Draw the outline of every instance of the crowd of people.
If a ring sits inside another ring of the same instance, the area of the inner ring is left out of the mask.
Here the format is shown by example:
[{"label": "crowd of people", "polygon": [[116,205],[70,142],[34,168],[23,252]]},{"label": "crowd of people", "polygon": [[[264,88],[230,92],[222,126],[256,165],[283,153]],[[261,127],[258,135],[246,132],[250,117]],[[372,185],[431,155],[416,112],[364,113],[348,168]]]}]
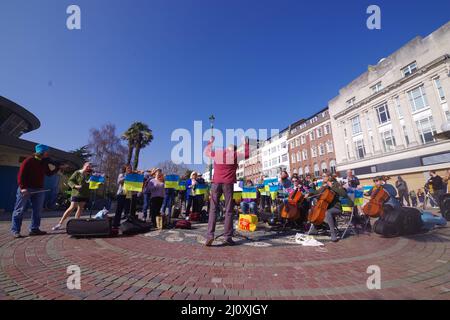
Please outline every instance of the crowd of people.
[{"label": "crowd of people", "polygon": [[[335,229],[335,216],[342,214],[343,203],[355,210],[355,223],[370,228],[370,220],[361,214],[360,206],[355,203],[354,191],[362,188],[360,180],[349,169],[345,178],[341,178],[334,174],[323,173],[321,177],[290,175],[285,171],[281,172],[275,184],[277,188],[276,195],[265,187],[265,183],[268,177],[262,176],[256,181],[246,180],[241,183],[242,188],[256,187],[256,197],[244,197],[238,201],[234,200],[233,195],[238,159],[246,159],[249,155],[248,139],[244,140],[244,153],[239,153],[235,144],[216,151],[212,147],[215,138],[211,138],[204,153],[213,160],[215,173],[212,182],[209,186],[203,178],[201,173],[193,172],[188,176],[181,177],[179,187],[167,187],[165,173],[159,168],[150,169],[144,172],[135,172],[130,165],[124,165],[117,179],[118,190],[116,194],[117,204],[112,226],[113,235],[118,235],[122,219],[136,215],[138,203],[142,203],[142,219],[149,219],[153,225],[157,225],[157,217],[164,217],[165,225],[170,225],[173,215],[173,208],[177,206],[177,214],[182,214],[184,218],[189,219],[191,213],[201,213],[207,205],[208,219],[208,229],[206,246],[211,246],[215,239],[214,235],[218,212],[222,211],[224,218],[225,244],[233,246],[233,214],[237,204],[243,213],[261,214],[280,210],[287,203],[289,196],[296,192],[304,193],[306,201],[301,202],[301,216],[300,223],[311,235],[316,232],[314,225],[308,224],[308,212],[314,205],[323,190],[328,189],[333,191],[334,197],[326,211],[325,222],[329,227],[332,241],[339,241]],[[30,202],[33,209],[30,231],[30,236],[47,234],[40,227],[40,214],[43,204],[45,190],[43,190],[45,176],[55,174],[63,165],[51,163],[48,153],[49,149],[46,145],[37,145],[35,153],[24,161],[19,169],[16,202],[12,217],[12,232],[15,238],[21,237],[21,229],[23,213]],[[416,191],[409,189],[408,183],[399,175],[394,185],[388,183],[389,177],[375,177],[374,186],[382,186],[389,195],[389,199],[386,204],[396,207],[405,206],[423,206],[428,200],[432,206],[440,207],[443,196],[449,191],[450,181],[450,169],[443,179],[433,170],[423,188]],[[81,169],[74,172],[68,180],[68,184],[71,188],[71,204],[53,230],[59,230],[74,211],[76,219],[81,217],[89,198],[89,178],[92,173],[92,166],[87,161]],[[141,191],[131,191],[124,187],[126,176],[133,173],[140,173],[145,177]],[[208,185],[207,192],[197,192]]]}]

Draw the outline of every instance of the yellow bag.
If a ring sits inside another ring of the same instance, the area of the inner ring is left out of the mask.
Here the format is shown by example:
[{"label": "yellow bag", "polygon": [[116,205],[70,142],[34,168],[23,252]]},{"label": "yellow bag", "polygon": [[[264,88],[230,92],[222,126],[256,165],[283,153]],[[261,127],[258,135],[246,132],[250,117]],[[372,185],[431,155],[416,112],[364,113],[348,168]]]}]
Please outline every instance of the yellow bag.
[{"label": "yellow bag", "polygon": [[240,214],[239,217],[239,221],[238,226],[239,230],[243,231],[252,232],[256,231],[258,222],[258,218],[256,215],[252,214]]}]

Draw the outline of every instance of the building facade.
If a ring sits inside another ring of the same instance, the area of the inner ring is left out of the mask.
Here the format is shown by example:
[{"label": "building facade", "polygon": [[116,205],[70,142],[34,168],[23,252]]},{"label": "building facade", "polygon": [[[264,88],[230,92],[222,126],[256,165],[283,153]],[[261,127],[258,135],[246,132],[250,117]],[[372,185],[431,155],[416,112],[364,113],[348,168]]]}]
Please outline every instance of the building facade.
[{"label": "building facade", "polygon": [[289,159],[287,143],[288,129],[284,129],[278,134],[273,136],[269,139],[264,142],[261,148],[261,152],[262,174],[268,177],[274,177],[278,175],[281,171],[285,170],[289,172]]},{"label": "building facade", "polygon": [[422,188],[429,170],[443,170],[450,167],[450,141],[437,139],[435,135],[445,130],[450,122],[450,115],[448,103],[450,96],[450,22],[425,38],[417,37],[393,54],[382,60],[340,91],[338,96],[329,102],[329,108],[334,141],[337,147],[335,151],[338,171],[344,172],[350,169],[363,180],[378,175],[396,176],[401,175],[408,180],[411,189]]},{"label": "building facade", "polygon": [[323,173],[336,173],[336,162],[330,117],[328,107],[309,118],[301,120],[291,125],[288,134],[288,140],[290,171],[290,175],[297,174],[300,176],[304,176],[308,174],[318,177]]},{"label": "building facade", "polygon": [[249,179],[255,183],[257,183],[262,174],[262,168],[261,161],[262,161],[260,144],[258,143],[257,147],[255,149],[251,150],[249,159],[245,160],[244,165],[244,173],[245,179]]},{"label": "building facade", "polygon": [[[11,212],[14,206],[17,188],[17,175],[21,164],[25,158],[33,154],[36,143],[22,139],[21,136],[40,127],[40,121],[31,113],[24,108],[12,101],[0,96],[0,176],[1,180],[0,189],[0,213]],[[63,161],[74,168],[79,168],[82,164],[80,159],[74,155],[51,147],[50,151],[51,157],[56,160]],[[51,190],[46,195],[45,206],[51,207],[56,197],[58,190],[60,175],[55,175],[51,177],[46,177],[45,184],[45,188]]]}]

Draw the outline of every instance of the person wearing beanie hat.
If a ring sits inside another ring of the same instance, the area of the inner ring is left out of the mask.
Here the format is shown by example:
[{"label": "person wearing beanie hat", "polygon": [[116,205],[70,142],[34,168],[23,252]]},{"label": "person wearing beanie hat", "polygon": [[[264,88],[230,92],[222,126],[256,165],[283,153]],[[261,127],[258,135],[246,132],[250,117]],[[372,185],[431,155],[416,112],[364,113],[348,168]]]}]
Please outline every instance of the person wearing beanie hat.
[{"label": "person wearing beanie hat", "polygon": [[16,201],[12,217],[12,223],[11,230],[14,237],[18,238],[22,237],[20,233],[22,224],[23,216],[27,206],[28,201],[31,201],[32,207],[32,212],[29,236],[33,236],[46,234],[46,232],[40,230],[40,215],[43,205],[45,197],[44,186],[44,179],[46,175],[49,176],[56,174],[61,167],[55,166],[52,171],[49,167],[48,156],[49,147],[42,144],[35,145],[35,153],[23,161],[20,167],[17,178],[18,187],[16,197]]}]

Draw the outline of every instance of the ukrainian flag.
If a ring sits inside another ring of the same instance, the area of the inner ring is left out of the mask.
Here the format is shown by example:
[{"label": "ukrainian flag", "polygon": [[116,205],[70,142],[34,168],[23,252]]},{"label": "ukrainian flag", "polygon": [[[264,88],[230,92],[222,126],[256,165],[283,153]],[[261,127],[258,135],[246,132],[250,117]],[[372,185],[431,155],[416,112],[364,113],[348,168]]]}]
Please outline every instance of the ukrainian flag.
[{"label": "ukrainian flag", "polygon": [[373,187],[374,186],[363,186],[363,192],[367,194],[368,194],[372,191]]},{"label": "ukrainian flag", "polygon": [[166,175],[165,180],[165,188],[168,189],[177,189],[179,185],[179,176],[177,175]]},{"label": "ukrainian flag", "polygon": [[348,199],[344,198],[340,198],[340,200],[342,211],[343,212],[351,213],[353,209],[353,207],[349,206],[349,202]]},{"label": "ukrainian flag", "polygon": [[144,175],[138,174],[128,174],[125,176],[124,185],[124,190],[127,192],[131,191],[140,192],[142,191],[142,189],[144,181]]},{"label": "ukrainian flag", "polygon": [[198,184],[197,186],[196,184],[195,191],[195,195],[205,195],[207,192],[207,185],[205,184]]},{"label": "ukrainian flag", "polygon": [[355,206],[362,206],[364,203],[364,197],[363,190],[355,190],[355,198],[354,202]]},{"label": "ukrainian flag", "polygon": [[269,179],[265,179],[264,182],[265,189],[266,191],[270,191],[271,190],[271,186],[277,185],[275,186],[277,186],[277,191],[278,189],[278,179],[276,178],[271,178]]},{"label": "ukrainian flag", "polygon": [[260,185],[258,185],[257,188],[261,196],[265,196],[266,194],[266,192],[264,184]]},{"label": "ukrainian flag", "polygon": [[[242,199],[242,192],[240,191],[234,191],[233,194],[233,200],[237,201],[241,201]],[[223,193],[220,198],[221,201],[224,201],[225,200],[224,195]]]},{"label": "ukrainian flag", "polygon": [[177,190],[180,191],[185,191],[186,189],[186,181],[184,180],[179,180]]},{"label": "ukrainian flag", "polygon": [[96,190],[105,182],[105,178],[102,176],[98,175],[94,175],[90,177],[89,182],[89,189],[92,190]]},{"label": "ukrainian flag", "polygon": [[242,198],[247,199],[256,199],[257,197],[257,188],[255,187],[244,187],[242,193]]}]

